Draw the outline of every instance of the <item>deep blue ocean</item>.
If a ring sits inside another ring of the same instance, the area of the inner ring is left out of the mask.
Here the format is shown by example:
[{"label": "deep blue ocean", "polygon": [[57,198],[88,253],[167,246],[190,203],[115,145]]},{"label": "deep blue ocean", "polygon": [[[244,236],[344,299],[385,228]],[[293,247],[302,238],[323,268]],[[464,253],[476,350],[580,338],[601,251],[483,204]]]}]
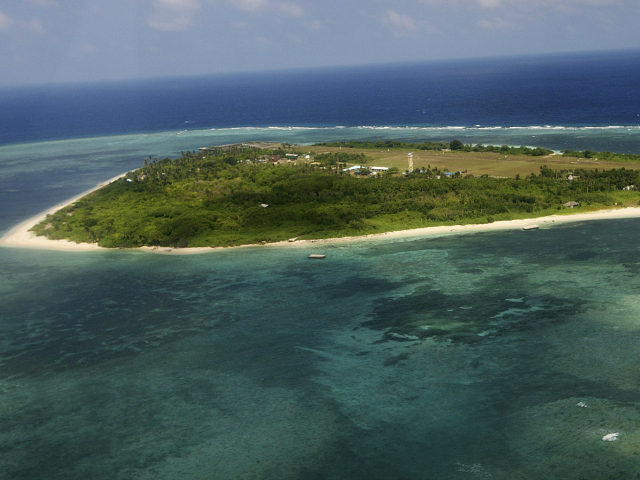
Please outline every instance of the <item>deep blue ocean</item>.
[{"label": "deep blue ocean", "polygon": [[640,96],[637,91],[640,74],[640,51],[440,62],[282,72],[234,74],[203,77],[129,81],[100,84],[84,84],[0,89],[0,144],[49,139],[164,131],[238,127],[422,126],[427,127],[458,126],[470,127],[585,126],[636,126],[640,124]]},{"label": "deep blue ocean", "polygon": [[[628,219],[554,225],[533,232],[509,231],[378,240],[306,247],[231,249],[186,257],[133,251],[59,252],[0,247],[0,480],[69,479],[577,479],[632,479],[640,473],[640,220]],[[0,232],[119,173],[140,166],[145,158],[171,156],[202,146],[256,140],[308,143],[344,139],[442,140],[640,153],[640,51],[343,68],[91,84],[0,89]],[[328,255],[321,263],[307,260],[309,252]]]}]

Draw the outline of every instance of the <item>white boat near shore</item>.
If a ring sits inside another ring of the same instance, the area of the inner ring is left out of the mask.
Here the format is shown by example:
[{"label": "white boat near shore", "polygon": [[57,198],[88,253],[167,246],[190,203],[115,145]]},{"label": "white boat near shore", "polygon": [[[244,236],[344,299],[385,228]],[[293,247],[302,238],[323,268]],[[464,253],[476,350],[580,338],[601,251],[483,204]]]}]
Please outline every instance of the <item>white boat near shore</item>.
[{"label": "white boat near shore", "polygon": [[524,231],[531,230],[537,230],[539,229],[539,225],[535,224],[531,225],[529,225],[522,227],[522,230],[526,230]]}]

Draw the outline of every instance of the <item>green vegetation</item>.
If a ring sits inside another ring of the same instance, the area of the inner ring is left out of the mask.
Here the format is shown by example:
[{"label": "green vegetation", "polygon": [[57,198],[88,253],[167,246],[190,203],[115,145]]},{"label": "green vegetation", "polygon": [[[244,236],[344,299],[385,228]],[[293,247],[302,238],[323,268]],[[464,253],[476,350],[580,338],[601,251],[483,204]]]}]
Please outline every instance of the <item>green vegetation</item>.
[{"label": "green vegetation", "polygon": [[430,150],[440,150],[450,148],[450,143],[446,142],[433,142],[427,141],[420,143],[414,143],[395,140],[376,141],[376,142],[352,140],[345,141],[338,141],[318,143],[317,146],[339,147],[365,149],[407,149]]},{"label": "green vegetation", "polygon": [[315,161],[323,165],[330,166],[344,166],[349,163],[354,164],[363,164],[368,162],[370,160],[362,153],[333,152],[326,153],[321,153],[315,156]]},{"label": "green vegetation", "polygon": [[640,162],[640,155],[636,154],[628,154],[608,152],[598,152],[587,150],[582,151],[568,150],[563,150],[563,156],[588,159],[594,159],[613,162],[615,161],[620,162]]},{"label": "green vegetation", "polygon": [[178,159],[150,160],[141,168],[48,217],[32,229],[38,234],[54,239],[66,238],[78,242],[95,242],[106,247],[134,247],[146,245],[181,247],[206,246],[225,246],[285,240],[291,237],[306,238],[322,238],[365,234],[436,225],[463,223],[481,223],[568,211],[562,204],[575,200],[585,209],[625,204],[637,204],[640,196],[635,187],[640,184],[639,171],[624,168],[609,170],[571,170],[571,181],[568,171],[554,170],[542,166],[539,173],[515,178],[496,178],[447,172],[428,166],[407,175],[387,174],[363,177],[348,174],[337,166],[347,161],[360,164],[367,160],[361,153],[333,153],[327,156],[317,155],[314,162],[272,164],[267,159],[274,151],[260,148],[239,148],[197,153],[185,153]]},{"label": "green vegetation", "polygon": [[[322,146],[368,149],[405,149],[428,150],[444,150],[474,152],[490,152],[499,153],[505,155],[523,155],[540,156],[553,154],[552,150],[537,147],[533,148],[524,146],[518,147],[514,147],[506,145],[497,146],[477,144],[473,145],[469,144],[464,144],[459,140],[455,139],[450,142],[430,142],[414,143],[391,140],[373,142],[359,141],[340,141],[320,143],[315,145]],[[640,156],[637,156],[639,161]]]},{"label": "green vegetation", "polygon": [[492,152],[504,155],[517,155],[540,156],[550,155],[554,153],[552,150],[546,149],[539,147],[528,147],[524,146],[516,147],[512,147],[507,145],[497,146],[485,145],[479,144],[474,146],[468,145],[464,145],[461,150],[469,152]]}]

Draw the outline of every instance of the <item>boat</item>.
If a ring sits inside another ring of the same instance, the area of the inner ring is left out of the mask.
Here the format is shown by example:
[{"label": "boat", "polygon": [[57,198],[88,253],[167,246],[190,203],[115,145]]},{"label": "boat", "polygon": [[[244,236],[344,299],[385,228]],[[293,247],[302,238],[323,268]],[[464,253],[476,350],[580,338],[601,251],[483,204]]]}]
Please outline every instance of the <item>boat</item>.
[{"label": "boat", "polygon": [[528,225],[523,227],[522,229],[526,231],[529,230],[537,230],[539,229],[539,225],[535,224],[533,225]]},{"label": "boat", "polygon": [[310,259],[323,259],[327,256],[324,254],[311,254],[307,257]]}]

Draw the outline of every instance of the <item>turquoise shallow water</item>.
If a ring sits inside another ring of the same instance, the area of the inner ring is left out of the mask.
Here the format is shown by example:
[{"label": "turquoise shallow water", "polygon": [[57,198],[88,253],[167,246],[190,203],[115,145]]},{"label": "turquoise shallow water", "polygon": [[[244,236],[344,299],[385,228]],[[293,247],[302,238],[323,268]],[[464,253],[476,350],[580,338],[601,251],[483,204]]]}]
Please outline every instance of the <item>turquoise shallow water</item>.
[{"label": "turquoise shallow water", "polygon": [[[0,479],[336,478],[523,479],[635,478],[640,472],[640,300],[638,219],[567,224],[534,231],[489,232],[441,237],[359,242],[329,246],[231,250],[191,256],[167,256],[125,251],[74,253],[0,249]],[[106,139],[1,147],[1,157],[0,183],[17,187],[3,192],[2,229],[113,174],[140,164],[135,152],[149,147],[141,136],[105,147]],[[306,259],[311,251],[328,254],[323,262]],[[604,442],[602,436],[618,432],[618,441]],[[76,145],[75,158],[59,153]],[[19,185],[29,185],[32,196]]]}]

